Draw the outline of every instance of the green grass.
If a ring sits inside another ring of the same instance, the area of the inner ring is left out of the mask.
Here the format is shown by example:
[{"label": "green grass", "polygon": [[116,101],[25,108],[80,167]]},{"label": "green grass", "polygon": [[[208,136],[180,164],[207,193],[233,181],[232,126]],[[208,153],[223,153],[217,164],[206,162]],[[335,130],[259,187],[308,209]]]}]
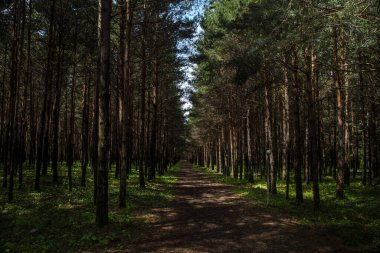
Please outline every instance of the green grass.
[{"label": "green grass", "polygon": [[[118,208],[118,199],[119,183],[112,172],[110,173],[109,188],[109,210],[110,224],[103,228],[98,228],[94,225],[95,221],[95,209],[93,203],[93,179],[89,169],[86,188],[80,187],[80,164],[76,163],[73,172],[74,185],[72,193],[68,189],[68,183],[66,177],[61,177],[60,185],[52,185],[50,176],[42,178],[40,193],[33,190],[33,171],[25,170],[25,184],[22,190],[15,189],[15,195],[13,203],[6,203],[6,193],[2,192],[0,196],[0,252],[72,252],[97,250],[111,246],[117,249],[124,249],[132,241],[142,236],[148,227],[150,209],[157,207],[164,207],[173,198],[172,189],[176,181],[179,170],[179,165],[174,166],[163,176],[147,184],[145,190],[138,187],[138,173],[134,170],[128,181],[128,189],[127,208],[122,210]],[[60,175],[66,173],[66,167],[62,164]]]},{"label": "green grass", "polygon": [[312,184],[303,184],[305,202],[302,204],[295,203],[295,186],[293,181],[290,185],[290,200],[285,200],[285,181],[281,180],[277,182],[278,195],[269,195],[269,202],[267,203],[266,179],[262,180],[256,178],[253,184],[229,177],[226,177],[207,168],[202,168],[194,166],[197,169],[209,173],[215,181],[232,185],[234,190],[242,196],[249,198],[258,205],[266,207],[279,213],[283,214],[305,226],[318,232],[318,233],[337,236],[347,245],[361,252],[380,252],[380,186],[362,186],[359,180],[355,180],[345,190],[345,199],[340,201],[335,199],[335,190],[336,186],[335,181],[331,178],[324,178],[324,181],[320,183],[321,207],[318,211],[313,210],[312,195]]}]

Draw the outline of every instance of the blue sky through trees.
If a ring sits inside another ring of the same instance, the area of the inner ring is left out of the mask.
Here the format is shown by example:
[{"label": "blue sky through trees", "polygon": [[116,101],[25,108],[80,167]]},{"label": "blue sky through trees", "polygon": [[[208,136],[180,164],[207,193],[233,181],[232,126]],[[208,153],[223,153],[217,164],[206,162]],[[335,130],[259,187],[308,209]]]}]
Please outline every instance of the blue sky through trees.
[{"label": "blue sky through trees", "polygon": [[205,8],[207,8],[209,1],[207,0],[196,0],[191,2],[191,7],[187,13],[180,18],[183,19],[194,20],[195,31],[194,36],[190,39],[182,40],[178,42],[178,47],[180,52],[178,55],[178,57],[183,59],[186,63],[182,70],[184,71],[185,79],[179,85],[184,92],[185,95],[181,98],[184,103],[185,116],[188,116],[188,111],[192,106],[189,97],[190,94],[193,90],[192,82],[194,78],[193,71],[196,66],[191,61],[191,57],[197,53],[196,48],[196,43],[201,35],[203,30],[200,25],[200,21],[203,16]]}]

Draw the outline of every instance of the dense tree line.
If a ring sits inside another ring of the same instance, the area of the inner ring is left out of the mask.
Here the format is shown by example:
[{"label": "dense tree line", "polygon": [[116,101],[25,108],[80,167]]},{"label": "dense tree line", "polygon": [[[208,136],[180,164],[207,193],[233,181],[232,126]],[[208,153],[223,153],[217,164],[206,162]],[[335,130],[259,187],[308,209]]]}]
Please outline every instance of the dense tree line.
[{"label": "dense tree line", "polygon": [[294,176],[297,203],[303,201],[303,182],[312,183],[315,209],[320,205],[319,184],[327,175],[336,178],[336,198],[344,199],[344,189],[353,178],[360,177],[363,185],[372,185],[379,176],[380,168],[379,136],[380,70],[380,35],[379,2],[374,0],[354,1],[324,1],[314,0],[296,1],[216,0],[211,2],[202,22],[203,34],[198,44],[197,67],[195,74],[195,92],[192,99],[194,104],[190,119],[194,144],[189,150],[189,156],[194,163],[212,168],[234,177],[254,182],[255,178],[266,178],[268,190],[273,194],[277,193],[276,180],[280,178],[286,180],[286,198],[289,198],[289,182]]},{"label": "dense tree line", "polygon": [[[127,176],[134,168],[139,170],[140,186],[144,188],[146,179],[151,180],[160,175],[180,157],[185,139],[185,121],[182,110],[180,83],[184,76],[182,69],[184,63],[178,56],[178,42],[192,35],[192,22],[178,18],[183,11],[191,7],[189,1],[173,0],[116,1],[106,0],[53,0],[49,1],[33,0],[8,0],[0,3],[0,130],[0,166],[2,170],[2,188],[8,193],[8,200],[12,202],[15,185],[22,189],[24,183],[23,174],[24,169],[35,170],[34,187],[37,191],[43,190],[42,177],[51,177],[52,182],[58,184],[62,177],[67,177],[70,190],[79,184],[85,188],[89,171],[94,174],[94,200],[97,206],[97,224],[102,225],[107,224],[107,186],[112,164],[117,164],[113,176],[120,178],[120,207],[126,207]],[[81,161],[81,178],[73,178],[73,168],[75,161]]]}]

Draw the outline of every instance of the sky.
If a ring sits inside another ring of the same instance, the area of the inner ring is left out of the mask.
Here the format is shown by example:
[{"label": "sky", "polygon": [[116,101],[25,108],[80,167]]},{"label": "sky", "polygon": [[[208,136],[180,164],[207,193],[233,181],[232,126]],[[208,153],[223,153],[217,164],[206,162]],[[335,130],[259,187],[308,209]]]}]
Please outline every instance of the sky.
[{"label": "sky", "polygon": [[[179,42],[178,45],[179,48],[186,46],[188,47],[190,54],[180,54],[179,57],[187,59],[192,55],[196,53],[196,49],[195,47],[196,43],[203,31],[199,23],[199,18],[203,16],[204,10],[208,4],[208,0],[195,0],[193,5],[189,12],[185,16],[185,18],[193,19],[197,20],[196,26],[196,30],[193,38],[189,40]],[[193,72],[196,66],[188,60],[187,65],[183,68],[186,78],[187,79],[178,85],[185,91],[189,90],[193,90],[192,82],[194,78]],[[188,111],[192,106],[191,102],[187,96],[183,96],[182,100],[184,104],[183,108],[185,112],[185,117],[187,117],[189,113]]]}]

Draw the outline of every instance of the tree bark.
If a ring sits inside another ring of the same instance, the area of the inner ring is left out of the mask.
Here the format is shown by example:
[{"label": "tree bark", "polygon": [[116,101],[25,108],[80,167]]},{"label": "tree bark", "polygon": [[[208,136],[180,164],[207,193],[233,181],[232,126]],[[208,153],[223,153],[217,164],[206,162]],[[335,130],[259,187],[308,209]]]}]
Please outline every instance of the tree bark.
[{"label": "tree bark", "polygon": [[293,103],[294,125],[295,130],[294,143],[295,149],[294,153],[295,157],[295,164],[294,168],[295,172],[296,196],[296,201],[301,204],[303,201],[302,177],[301,171],[302,161],[302,140],[301,136],[300,113],[300,90],[298,76],[298,69],[297,56],[295,51],[292,57],[292,67],[293,95],[294,99]]},{"label": "tree bark", "polygon": [[341,71],[340,70],[341,68],[339,58],[339,37],[338,33],[343,31],[338,31],[338,27],[333,27],[333,57],[335,65],[334,78],[336,97],[337,119],[337,155],[337,162],[338,168],[337,175],[336,196],[339,200],[344,198],[344,173],[346,165],[344,152],[345,148],[344,142],[345,138],[344,134],[345,134],[344,126],[345,114],[344,101],[343,103],[344,94]]},{"label": "tree bark", "polygon": [[310,167],[313,185],[313,198],[314,208],[318,210],[320,203],[319,186],[318,173],[319,175],[318,164],[318,154],[317,123],[316,109],[315,88],[316,90],[315,83],[316,82],[315,75],[316,71],[315,62],[315,54],[313,46],[311,46],[306,49],[306,64],[308,68],[307,79],[308,83],[307,84],[308,110],[308,121],[309,129],[308,134],[310,149],[309,148],[310,154],[309,153],[310,161]]},{"label": "tree bark", "polygon": [[266,155],[268,163],[267,176],[267,186],[269,190],[270,193],[275,194],[276,194],[276,183],[272,181],[276,181],[275,174],[275,170],[274,159],[273,148],[272,131],[273,133],[271,119],[270,107],[270,103],[271,97],[268,90],[269,90],[267,76],[266,78],[267,73],[264,73],[264,83],[265,111],[265,121],[266,143]]},{"label": "tree bark", "polygon": [[58,168],[59,146],[59,142],[60,120],[60,112],[61,92],[63,79],[61,67],[64,57],[64,51],[62,47],[62,26],[59,33],[59,48],[57,68],[57,77],[55,81],[56,84],[55,89],[56,94],[55,95],[55,99],[53,113],[53,139],[52,162],[52,173],[54,183],[58,183]]},{"label": "tree bark", "polygon": [[[140,94],[141,98],[140,127],[140,145],[139,152],[140,150],[139,173],[139,179],[140,187],[144,188],[145,186],[144,170],[145,158],[145,152],[146,154],[145,145],[145,133],[146,129],[145,118],[145,109],[146,103],[145,99],[146,93],[146,79],[147,73],[146,50],[146,37],[147,21],[146,1],[144,1],[144,17],[142,27],[142,32],[141,45],[142,55],[141,78],[141,89]],[[149,174],[149,179],[151,179],[150,176]]]},{"label": "tree bark", "polygon": [[285,178],[286,182],[286,190],[285,194],[287,200],[289,197],[289,175],[290,175],[289,171],[290,169],[288,165],[289,161],[290,132],[289,131],[289,98],[288,91],[289,87],[288,78],[288,73],[286,67],[286,59],[284,59],[283,74],[284,74],[283,97],[283,123],[282,121],[283,129],[283,141],[282,160],[282,164],[283,178]]},{"label": "tree bark", "polygon": [[109,131],[110,127],[109,120],[110,80],[110,32],[111,24],[110,24],[112,8],[112,0],[99,0],[99,45],[100,67],[99,92],[100,98],[99,104],[100,108],[99,113],[99,137],[98,156],[97,181],[97,185],[96,189],[97,193],[96,200],[96,224],[101,227],[108,224],[108,175],[110,143],[109,142]]}]

